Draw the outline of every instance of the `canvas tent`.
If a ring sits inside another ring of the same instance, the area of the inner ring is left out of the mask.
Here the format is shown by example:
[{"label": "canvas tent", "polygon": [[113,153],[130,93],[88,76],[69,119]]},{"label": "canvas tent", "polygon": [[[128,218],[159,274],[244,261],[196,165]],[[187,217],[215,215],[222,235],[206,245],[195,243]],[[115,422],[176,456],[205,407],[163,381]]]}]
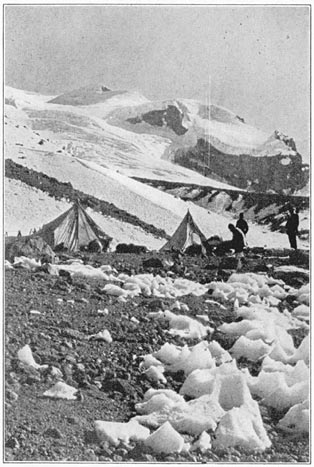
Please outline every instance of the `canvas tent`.
[{"label": "canvas tent", "polygon": [[195,222],[189,210],[188,209],[187,213],[169,241],[162,247],[160,251],[165,251],[173,249],[182,251],[184,252],[188,247],[192,245],[197,244],[202,246],[202,250],[204,254],[206,253],[205,244],[206,240],[205,236]]},{"label": "canvas tent", "polygon": [[54,249],[58,247],[72,252],[77,251],[82,247],[86,247],[94,240],[99,240],[104,247],[107,248],[112,238],[105,234],[101,229],[86,212],[81,205],[79,200],[77,200],[70,209],[49,223],[43,226],[41,230],[34,235],[37,237],[41,237]]}]

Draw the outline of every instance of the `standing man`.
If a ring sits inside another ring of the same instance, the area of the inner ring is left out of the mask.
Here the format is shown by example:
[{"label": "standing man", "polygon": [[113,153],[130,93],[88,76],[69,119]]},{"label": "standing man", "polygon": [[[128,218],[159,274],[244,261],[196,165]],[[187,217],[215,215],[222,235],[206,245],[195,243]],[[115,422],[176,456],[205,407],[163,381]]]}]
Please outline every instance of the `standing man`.
[{"label": "standing man", "polygon": [[286,225],[286,230],[289,240],[291,248],[295,249],[296,251],[297,247],[297,243],[296,238],[298,233],[299,219],[298,213],[291,207],[289,209],[289,213]]},{"label": "standing man", "polygon": [[243,252],[245,244],[245,237],[243,232],[239,228],[234,226],[233,224],[229,224],[228,227],[230,231],[231,231],[233,236],[231,242],[230,241],[231,247],[231,248],[235,250],[236,257],[238,260],[237,267],[237,271],[238,271],[242,268],[242,264],[241,260],[244,256]]},{"label": "standing man", "polygon": [[245,235],[247,234],[248,230],[249,230],[248,225],[245,219],[244,218],[244,213],[240,213],[239,219],[238,220],[236,224],[236,227],[241,230],[244,234]]}]

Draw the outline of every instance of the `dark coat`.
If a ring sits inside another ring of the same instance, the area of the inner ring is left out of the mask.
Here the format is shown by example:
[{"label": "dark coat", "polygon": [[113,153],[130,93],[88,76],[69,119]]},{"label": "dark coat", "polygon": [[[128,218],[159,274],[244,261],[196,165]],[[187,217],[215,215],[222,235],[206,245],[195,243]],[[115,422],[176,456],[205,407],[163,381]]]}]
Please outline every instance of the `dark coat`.
[{"label": "dark coat", "polygon": [[288,234],[291,233],[297,233],[299,224],[299,218],[298,214],[294,213],[288,217],[288,219],[286,225],[286,230]]},{"label": "dark coat", "polygon": [[244,234],[239,228],[236,228],[234,232],[232,232],[233,236],[231,243],[233,245],[231,246],[235,251],[237,253],[239,253],[243,251],[245,245],[245,241]]},{"label": "dark coat", "polygon": [[247,222],[243,219],[238,219],[237,224],[236,222],[236,227],[240,229],[241,229],[242,232],[246,235],[249,229],[248,226]]}]

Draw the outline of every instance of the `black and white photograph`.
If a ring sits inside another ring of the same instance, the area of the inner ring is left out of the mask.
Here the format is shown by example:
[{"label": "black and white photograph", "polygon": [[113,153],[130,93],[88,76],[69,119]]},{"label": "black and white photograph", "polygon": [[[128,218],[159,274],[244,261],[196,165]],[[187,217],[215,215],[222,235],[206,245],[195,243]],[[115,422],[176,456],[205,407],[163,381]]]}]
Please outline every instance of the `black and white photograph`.
[{"label": "black and white photograph", "polygon": [[3,4],[3,94],[2,117],[3,141],[2,207],[3,211],[3,338],[2,463],[143,464],[311,463],[310,339],[311,217],[311,4],[133,3]]}]

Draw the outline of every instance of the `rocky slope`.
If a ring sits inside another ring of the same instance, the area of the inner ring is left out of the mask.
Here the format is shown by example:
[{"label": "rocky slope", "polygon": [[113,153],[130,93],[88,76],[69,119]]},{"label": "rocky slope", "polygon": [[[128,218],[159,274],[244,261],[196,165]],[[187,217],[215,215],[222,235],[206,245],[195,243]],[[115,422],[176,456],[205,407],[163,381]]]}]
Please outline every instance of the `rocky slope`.
[{"label": "rocky slope", "polygon": [[[174,299],[156,299],[140,296],[125,304],[98,292],[104,281],[75,277],[70,281],[66,278],[36,272],[15,269],[6,271],[5,372],[5,461],[113,462],[254,462],[306,463],[309,459],[309,440],[307,434],[283,432],[277,424],[284,413],[259,402],[264,426],[273,445],[262,452],[251,452],[240,447],[214,447],[204,452],[197,451],[170,455],[156,454],[138,443],[122,444],[118,446],[98,441],[94,428],[94,420],[127,421],[136,414],[135,405],[143,400],[143,395],[150,387],[180,390],[184,379],[183,372],[167,374],[167,384],[150,382],[138,367],[144,355],[158,350],[166,341],[182,346],[182,339],[168,334],[166,325],[147,317],[149,312],[173,306]],[[224,322],[235,322],[234,304],[206,295],[198,297],[191,295],[183,298],[189,309],[185,314],[195,319],[205,312],[216,332],[208,340],[216,339],[225,349],[230,349],[236,339],[216,330]],[[224,270],[224,277],[218,277],[214,257],[211,264],[199,258],[184,258],[183,270],[176,269],[175,278],[183,274],[202,283],[229,277],[231,271]],[[143,272],[142,262],[147,256],[107,254],[89,259],[89,264],[110,264],[120,272],[131,274]],[[68,384],[79,390],[80,397],[75,400],[60,400],[44,398],[43,393],[57,381],[60,373]],[[30,345],[36,362],[48,365],[47,371],[40,371],[21,363],[16,355],[24,345]],[[262,270],[271,258],[254,254],[248,257],[245,271]],[[96,333],[105,326],[113,338],[111,343],[88,339],[89,335]],[[261,364],[243,358],[238,361],[239,368],[247,368],[255,376],[260,370]],[[308,331],[293,329],[291,333],[295,346],[299,346]],[[289,284],[298,288],[307,281],[291,272]],[[288,264],[286,259],[278,257],[272,264]],[[285,299],[284,306],[292,310],[291,301]],[[109,311],[105,316],[98,311],[105,308]]]}]

